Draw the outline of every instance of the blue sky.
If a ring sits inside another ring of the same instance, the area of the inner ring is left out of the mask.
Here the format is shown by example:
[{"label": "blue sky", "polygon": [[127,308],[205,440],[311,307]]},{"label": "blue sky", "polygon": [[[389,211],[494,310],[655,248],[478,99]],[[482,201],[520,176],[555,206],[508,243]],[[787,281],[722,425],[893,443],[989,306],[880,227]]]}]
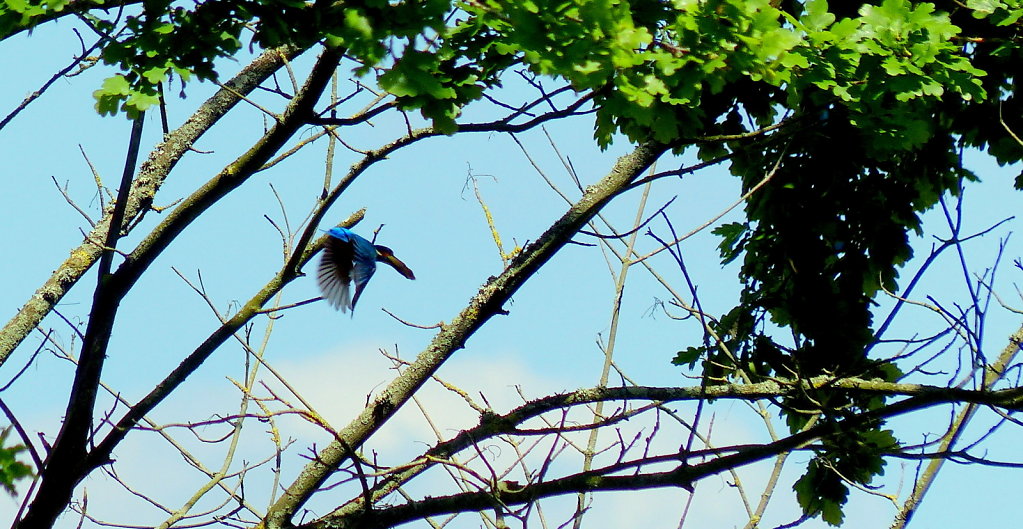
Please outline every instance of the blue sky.
[{"label": "blue sky", "polygon": [[[367,235],[382,223],[379,238],[417,273],[413,283],[382,266],[350,318],[320,302],[289,310],[275,324],[266,355],[336,427],[341,427],[394,373],[379,348],[411,358],[432,338],[432,331],[404,327],[379,309],[424,326],[451,319],[502,264],[467,176],[474,174],[506,246],[535,239],[566,207],[507,135],[478,134],[426,140],[372,168],[332,209],[322,228],[365,206],[368,215],[356,231]],[[153,266],[121,306],[104,379],[130,400],[139,398],[217,325],[209,307],[173,271],[202,282],[219,311],[246,300],[274,274],[282,256],[277,233],[264,214],[284,225],[274,190],[281,195],[292,227],[303,220],[322,184],[326,142],[322,141],[253,179],[194,223]],[[98,66],[77,77],[60,80],[2,132],[0,151],[9,183],[0,201],[7,228],[2,232],[0,311],[7,320],[80,241],[85,222],[60,196],[51,177],[96,218],[97,194],[82,148],[110,187],[119,179],[130,124],[123,118],[100,118],[93,112],[91,93],[111,71]],[[507,308],[511,314],[494,318],[439,373],[476,396],[482,390],[499,412],[517,404],[516,386],[529,398],[596,384],[602,355],[597,343],[608,341],[614,286],[600,247],[568,246],[522,288]],[[674,322],[654,308],[670,296],[640,267],[632,268],[623,301],[615,361],[631,377],[645,385],[690,385],[669,362],[675,351],[700,340],[693,322]],[[949,465],[920,510],[917,527],[1012,524],[1016,474],[1010,470]],[[18,73],[0,87],[0,114],[5,114],[68,60],[78,45],[67,21],[4,41],[4,70]],[[179,166],[156,200],[166,206],[200,185],[262,133],[265,121],[256,109],[245,107],[215,128]],[[238,394],[229,378],[241,380],[243,354],[237,343],[228,343],[153,415],[156,420],[180,423],[235,409]],[[680,234],[724,210],[737,197],[738,183],[720,167],[681,179],[664,179],[653,185],[646,210],[651,213],[675,197],[665,211]],[[56,433],[73,371],[67,362],[43,353],[3,398],[30,432]],[[174,505],[192,492],[198,480],[153,433],[137,433],[117,453],[123,477]],[[1020,168],[1001,168],[973,152],[966,161],[984,180],[965,193],[965,232],[980,230],[1016,213],[1018,200],[1011,181]],[[679,490],[598,496],[590,523],[610,527],[648,519],[653,527],[676,527],[685,497]],[[681,246],[707,311],[718,315],[732,306],[737,289],[735,264],[721,268],[709,228]],[[592,144],[590,118],[550,124],[546,130],[585,184],[598,180],[629,146],[622,140],[603,153]],[[742,525],[734,488],[723,477],[700,483],[688,527]],[[433,434],[411,405],[371,444],[393,463],[421,452]],[[134,502],[127,518],[120,502],[126,497],[106,478],[98,475],[87,482],[91,512],[134,523],[159,523],[161,514]],[[741,403],[714,405],[714,438],[721,444],[764,439],[763,426]],[[932,295],[946,303],[963,302],[962,269],[951,251],[932,270],[913,297]],[[448,436],[477,420],[451,394],[433,386],[423,398]],[[572,199],[579,195],[542,131],[519,137],[537,163]],[[297,441],[286,454],[283,483],[290,483],[311,443],[325,444],[324,435],[304,422],[284,417],[285,435]],[[847,510],[848,528],[888,524],[894,511],[887,500],[855,492]],[[1007,237],[1019,224],[1013,221],[968,246],[968,270],[979,273],[994,262],[999,237]],[[1016,237],[1009,238],[995,288],[1008,304],[1022,304],[1014,288],[1022,273],[1010,263],[1023,254]],[[342,137],[357,147],[375,148],[405,126],[385,117]],[[790,487],[802,465],[793,465],[783,479],[767,521],[776,525],[797,517]],[[993,305],[985,345],[994,357],[1020,318]],[[61,303],[58,310],[75,323],[88,314],[94,279],[92,272]],[[908,310],[891,335],[904,337],[940,328],[941,321],[923,309]],[[949,415],[945,409],[927,414],[928,420],[897,421],[906,442],[918,441],[922,432],[939,432]],[[623,231],[633,220],[642,192],[633,189],[606,209],[608,218]],[[214,88],[208,84],[189,84],[186,99],[170,99],[172,128]],[[904,494],[911,487],[914,467],[896,462],[888,467],[884,492]],[[1020,436],[1006,428],[985,445],[995,457],[1012,458]],[[318,296],[312,275],[285,288],[282,304]],[[7,381],[41,342],[34,334],[0,372],[0,381]],[[245,456],[257,460],[270,449],[260,424],[248,431]],[[770,468],[761,463],[740,474],[754,499]],[[651,261],[682,292],[686,285],[666,253]],[[65,324],[53,315],[43,323],[69,348],[79,344]],[[152,212],[121,246],[131,248],[161,217]],[[143,154],[160,138],[155,114],[147,123]],[[335,181],[357,156],[338,147]],[[0,525],[11,519],[17,503],[0,496]],[[512,81],[502,95],[514,102],[529,96]],[[643,231],[636,244],[642,254],[658,247]],[[268,493],[265,471],[252,492],[255,499]],[[664,158],[657,169],[675,168],[686,160]],[[280,109],[281,99],[263,94],[257,100]],[[215,461],[218,447],[199,446],[195,449]],[[942,226],[940,211],[927,213],[928,225]],[[919,238],[916,251],[923,256],[933,239]],[[660,220],[650,226],[665,238],[668,230]],[[311,60],[305,56],[294,64],[299,73]],[[665,448],[682,433],[662,436]],[[735,210],[719,222],[739,219]],[[470,110],[468,119],[488,118]],[[265,318],[253,331],[262,334]]]}]

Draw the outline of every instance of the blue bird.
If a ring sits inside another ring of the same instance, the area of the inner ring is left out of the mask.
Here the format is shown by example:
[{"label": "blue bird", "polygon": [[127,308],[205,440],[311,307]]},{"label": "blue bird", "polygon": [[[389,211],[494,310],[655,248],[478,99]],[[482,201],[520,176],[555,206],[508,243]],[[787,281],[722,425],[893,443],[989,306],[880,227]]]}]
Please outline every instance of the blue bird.
[{"label": "blue bird", "polygon": [[[338,308],[343,312],[353,308],[376,269],[376,262],[381,261],[391,266],[407,279],[415,279],[413,272],[401,261],[395,257],[391,248],[375,244],[343,227],[336,227],[329,230],[318,270],[318,283],[323,296],[333,307]],[[350,286],[353,279],[355,284],[354,297],[350,293]]]}]

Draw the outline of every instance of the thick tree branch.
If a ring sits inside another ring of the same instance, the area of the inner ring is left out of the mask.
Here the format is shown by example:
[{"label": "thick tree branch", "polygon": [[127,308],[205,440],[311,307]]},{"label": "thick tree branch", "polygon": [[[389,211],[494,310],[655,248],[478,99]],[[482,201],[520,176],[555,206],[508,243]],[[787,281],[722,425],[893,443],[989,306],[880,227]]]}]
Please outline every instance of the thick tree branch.
[{"label": "thick tree branch", "polygon": [[94,9],[109,9],[142,3],[142,0],[70,0],[59,9],[47,9],[41,14],[36,16],[31,20],[31,24],[21,26],[5,35],[0,35],[0,41],[1,41],[25,31],[29,31],[41,24],[70,15],[75,15],[82,14]]},{"label": "thick tree branch", "polygon": [[74,487],[84,473],[81,466],[84,461],[89,432],[93,422],[93,413],[108,345],[118,307],[127,290],[118,288],[111,279],[110,273],[114,252],[120,237],[127,199],[137,163],[145,115],[141,114],[134,119],[128,149],[116,200],[112,209],[110,226],[103,242],[104,249],[100,258],[97,281],[88,325],[82,345],[82,351],[71,390],[64,422],[42,471],[39,490],[22,523],[24,527],[47,527],[52,525],[69,501]]},{"label": "thick tree branch", "polygon": [[503,510],[507,506],[527,504],[546,497],[583,492],[623,490],[637,490],[666,487],[690,488],[690,474],[684,466],[672,471],[631,475],[604,475],[605,469],[598,469],[523,487],[519,490],[504,489],[499,483],[494,491],[469,492],[440,497],[434,497],[369,512],[364,515],[348,518],[328,516],[307,524],[297,525],[297,529],[361,529],[393,527],[425,517],[491,509]]}]

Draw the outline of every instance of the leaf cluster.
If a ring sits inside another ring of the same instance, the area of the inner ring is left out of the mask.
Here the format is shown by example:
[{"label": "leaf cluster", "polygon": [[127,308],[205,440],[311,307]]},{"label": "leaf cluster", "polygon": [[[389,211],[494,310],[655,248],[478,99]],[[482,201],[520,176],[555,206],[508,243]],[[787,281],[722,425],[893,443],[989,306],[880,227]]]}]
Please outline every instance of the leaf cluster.
[{"label": "leaf cluster", "polygon": [[[1001,162],[1019,161],[1022,151],[995,128],[1003,106],[1016,107],[1015,82],[1007,57],[1018,57],[1016,21],[960,8],[943,12],[934,3],[887,0],[877,5],[865,5],[846,17],[836,16],[822,0],[794,5],[782,15],[799,40],[786,50],[787,78],[777,88],[750,96],[724,88],[715,97],[728,97],[732,108],[715,118],[718,123],[737,125],[737,132],[755,132],[730,114],[744,111],[753,127],[765,125],[777,117],[748,98],[771,94],[767,100],[788,111],[787,126],[764,142],[737,140],[701,147],[703,158],[731,155],[731,169],[748,191],[768,180],[746,203],[746,221],[717,227],[722,263],[741,261],[742,303],[712,325],[722,344],[681,351],[674,363],[693,365],[703,357],[704,375],[716,380],[743,374],[754,381],[769,376],[812,376],[828,372],[894,381],[903,375],[896,365],[867,359],[866,352],[874,337],[871,309],[874,297],[882,287],[895,290],[900,266],[912,256],[908,235],[921,232],[920,214],[976,176],[961,167],[959,153],[963,147],[989,147]],[[847,493],[846,480],[865,486],[882,470],[881,453],[896,441],[877,428],[851,431],[829,439],[795,487],[804,512],[838,525]],[[862,413],[883,405],[883,398],[855,399],[839,393],[822,391],[783,401],[782,412],[793,432],[804,426],[812,411],[828,421],[847,413]],[[770,328],[791,330],[793,345],[776,343]]]},{"label": "leaf cluster", "polygon": [[[175,74],[183,83],[192,79],[217,80],[219,60],[232,57],[241,52],[245,41],[265,49],[287,46],[305,49],[319,42],[327,46],[345,49],[351,58],[361,64],[363,74],[390,55],[390,39],[415,40],[429,30],[438,31],[444,28],[443,16],[451,9],[449,0],[393,3],[383,0],[370,0],[342,2],[304,2],[300,0],[214,0],[183,5],[167,0],[148,0],[141,3],[141,11],[127,12],[123,5],[117,10],[92,10],[79,14],[102,37],[101,55],[104,62],[117,67],[121,72],[108,78],[94,94],[98,113],[113,115],[123,111],[131,118],[159,102],[158,86]],[[67,7],[67,2],[20,1],[0,3],[0,38],[33,26],[38,20],[54,17]]]},{"label": "leaf cluster", "polygon": [[808,464],[807,471],[793,486],[798,502],[807,515],[820,515],[824,521],[834,526],[841,525],[844,517],[842,508],[848,497],[848,482],[863,486],[869,486],[874,477],[884,474],[885,460],[878,454],[897,448],[898,444],[891,431],[874,428],[865,431],[859,430],[828,438],[831,450],[822,451]]},{"label": "leaf cluster", "polygon": [[16,494],[15,484],[19,480],[34,475],[30,466],[18,460],[17,455],[28,450],[23,444],[8,445],[8,437],[12,430],[12,426],[0,430],[0,486],[10,494],[12,495]]}]

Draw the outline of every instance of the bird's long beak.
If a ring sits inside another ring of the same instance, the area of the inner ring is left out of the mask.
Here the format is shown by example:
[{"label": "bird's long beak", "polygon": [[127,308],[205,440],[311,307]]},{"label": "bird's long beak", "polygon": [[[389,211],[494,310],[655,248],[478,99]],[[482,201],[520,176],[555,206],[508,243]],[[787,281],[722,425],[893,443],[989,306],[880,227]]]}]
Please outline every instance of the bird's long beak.
[{"label": "bird's long beak", "polygon": [[415,279],[415,275],[407,265],[393,255],[393,253],[385,252],[381,252],[379,255],[378,260],[387,264],[392,267],[407,279],[413,280]]}]

